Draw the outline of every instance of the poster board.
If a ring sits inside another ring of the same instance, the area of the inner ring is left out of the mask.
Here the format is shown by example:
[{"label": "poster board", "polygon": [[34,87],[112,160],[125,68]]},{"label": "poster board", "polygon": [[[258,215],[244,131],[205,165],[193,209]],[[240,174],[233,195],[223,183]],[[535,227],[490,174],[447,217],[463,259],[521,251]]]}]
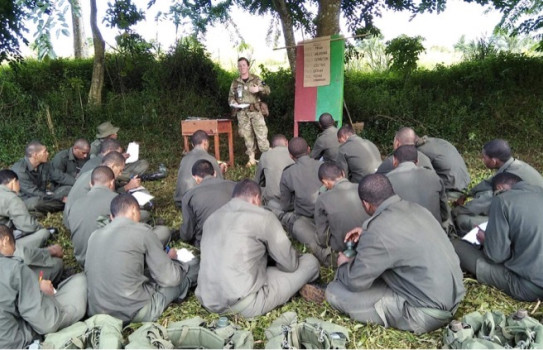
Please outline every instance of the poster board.
[{"label": "poster board", "polygon": [[[316,122],[321,114],[326,112],[330,113],[337,122],[338,128],[342,125],[344,77],[344,50],[345,44],[341,35],[335,35],[331,37],[318,38],[310,41],[301,43],[297,46],[296,61],[295,101],[294,112],[294,135],[298,136],[298,124],[301,122]],[[326,50],[323,45],[329,46],[329,84],[323,85],[325,72],[319,72],[318,69],[325,69],[326,61],[323,57]],[[306,62],[309,62],[311,72],[315,73],[308,84],[317,86],[306,86],[304,79],[308,72],[306,68]],[[307,51],[313,56],[308,60],[306,60],[304,43],[308,43],[317,46],[317,50],[318,54],[315,56],[315,48],[313,47]],[[319,58],[315,61],[315,57]]]}]

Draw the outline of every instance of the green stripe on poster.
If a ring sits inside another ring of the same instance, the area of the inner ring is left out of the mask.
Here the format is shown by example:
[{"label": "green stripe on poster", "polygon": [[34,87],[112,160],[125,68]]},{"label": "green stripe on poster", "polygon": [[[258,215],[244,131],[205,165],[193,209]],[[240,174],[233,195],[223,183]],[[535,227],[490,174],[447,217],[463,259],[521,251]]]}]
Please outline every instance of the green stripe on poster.
[{"label": "green stripe on poster", "polygon": [[[338,123],[339,128],[342,124],[344,81],[344,40],[335,40],[330,42],[330,84],[326,86],[321,86],[317,88],[317,102],[315,120],[317,120],[321,114],[327,112],[331,114]],[[342,36],[334,35],[332,39],[339,38]]]}]

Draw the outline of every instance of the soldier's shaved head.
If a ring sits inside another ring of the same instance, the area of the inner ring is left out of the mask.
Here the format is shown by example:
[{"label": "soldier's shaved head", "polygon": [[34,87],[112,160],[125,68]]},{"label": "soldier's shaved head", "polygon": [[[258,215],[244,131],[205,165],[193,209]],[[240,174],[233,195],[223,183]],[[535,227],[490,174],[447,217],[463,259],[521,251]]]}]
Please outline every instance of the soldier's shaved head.
[{"label": "soldier's shaved head", "polygon": [[100,185],[104,186],[108,185],[111,181],[115,179],[115,176],[113,172],[110,167],[106,166],[98,166],[92,171],[91,178],[91,182],[92,186],[95,186]]},{"label": "soldier's shaved head", "polygon": [[511,149],[507,141],[502,139],[495,139],[488,142],[483,146],[483,152],[487,157],[499,159],[502,162],[507,162],[511,158],[512,154]]},{"label": "soldier's shaved head", "polygon": [[111,168],[114,166],[120,167],[125,165],[125,159],[124,157],[121,153],[115,151],[108,153],[102,160],[101,166],[102,165],[107,166]]},{"label": "soldier's shaved head", "polygon": [[277,134],[272,137],[272,143],[271,141],[272,147],[282,146],[286,146],[288,145],[288,141],[286,137],[282,134]]},{"label": "soldier's shaved head", "polygon": [[347,138],[355,134],[354,130],[350,124],[345,124],[347,125],[344,125],[338,130],[337,135],[338,139],[343,137],[347,137]]},{"label": "soldier's shaved head", "polygon": [[399,163],[408,162],[412,162],[417,163],[418,161],[418,153],[416,147],[413,145],[403,145],[399,147],[394,151],[394,158],[396,158]]},{"label": "soldier's shaved head", "polygon": [[134,208],[139,212],[139,205],[136,199],[130,194],[122,194],[115,197],[112,201],[110,205],[110,211],[112,216],[114,217],[118,216],[122,214],[127,214],[130,210]]},{"label": "soldier's shaved head", "polygon": [[40,141],[34,140],[27,144],[26,148],[25,149],[25,153],[26,157],[30,158],[31,157],[36,153],[40,152],[45,146]]},{"label": "soldier's shaved head", "polygon": [[213,165],[209,161],[204,159],[200,159],[193,164],[191,171],[193,176],[197,176],[201,178],[203,178],[207,176],[212,176],[215,172]]},{"label": "soldier's shaved head", "polygon": [[334,181],[340,178],[344,177],[344,175],[343,171],[336,163],[332,162],[324,162],[319,168],[318,173],[319,181],[328,180]]},{"label": "soldier's shaved head", "polygon": [[319,122],[320,126],[323,130],[328,128],[332,126],[334,126],[334,122],[335,122],[331,114],[329,113],[322,113],[319,118]]},{"label": "soldier's shaved head", "polygon": [[294,137],[289,141],[288,146],[289,153],[296,159],[308,154],[308,145],[305,139],[301,137]]},{"label": "soldier's shaved head", "polygon": [[400,147],[402,145],[414,145],[416,140],[416,134],[412,128],[408,127],[402,127],[397,131],[395,135],[395,140],[399,143]]},{"label": "soldier's shaved head", "polygon": [[80,138],[75,141],[73,147],[81,149],[88,149],[90,148],[90,144],[89,143],[86,139]]},{"label": "soldier's shaved head", "polygon": [[361,200],[365,201],[374,206],[377,207],[383,202],[387,199],[395,194],[392,185],[389,180],[385,175],[381,174],[371,174],[365,176],[360,182],[358,188],[358,193]]},{"label": "soldier's shaved head", "polygon": [[509,189],[514,185],[519,182],[522,181],[522,178],[516,175],[511,173],[504,172],[498,174],[493,177],[491,182],[493,191],[497,191],[499,186],[500,187],[505,187]]},{"label": "soldier's shaved head", "polygon": [[236,184],[233,191],[232,196],[234,198],[241,198],[247,200],[256,197],[261,198],[261,189],[259,185],[255,181],[248,179],[244,179]]},{"label": "soldier's shaved head", "polygon": [[103,157],[104,156],[111,152],[115,151],[121,153],[122,151],[122,147],[120,143],[117,139],[107,138],[101,143],[100,148],[100,153]]},{"label": "soldier's shaved head", "polygon": [[194,147],[200,145],[205,141],[209,141],[209,137],[205,131],[201,130],[196,130],[191,137],[191,142],[193,146]]}]

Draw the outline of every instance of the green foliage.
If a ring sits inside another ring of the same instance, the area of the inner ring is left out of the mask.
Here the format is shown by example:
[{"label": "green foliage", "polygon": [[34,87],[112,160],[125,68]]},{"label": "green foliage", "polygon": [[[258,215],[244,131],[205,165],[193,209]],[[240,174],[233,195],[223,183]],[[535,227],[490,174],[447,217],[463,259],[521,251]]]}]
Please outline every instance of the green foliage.
[{"label": "green foliage", "polygon": [[28,44],[28,40],[23,36],[27,31],[23,22],[26,16],[25,10],[21,3],[14,1],[3,1],[0,5],[0,64],[9,59],[21,59],[20,46],[20,41],[25,44]]},{"label": "green foliage", "polygon": [[421,36],[411,37],[404,35],[402,35],[387,42],[386,46],[385,53],[390,55],[392,63],[390,67],[392,70],[401,73],[405,75],[409,74],[417,68],[417,63],[419,55],[425,51],[422,41],[424,40]]}]

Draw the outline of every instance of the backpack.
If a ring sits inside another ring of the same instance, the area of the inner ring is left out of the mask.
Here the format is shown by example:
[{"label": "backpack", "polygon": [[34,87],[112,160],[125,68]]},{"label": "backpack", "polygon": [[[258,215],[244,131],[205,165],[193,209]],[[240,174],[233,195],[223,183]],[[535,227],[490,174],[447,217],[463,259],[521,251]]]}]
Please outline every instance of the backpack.
[{"label": "backpack", "polygon": [[78,322],[57,332],[53,333],[47,334],[41,348],[48,349],[85,349],[89,348],[96,349],[121,349],[123,344],[122,327],[122,322],[121,320],[105,314],[99,314],[91,317],[83,322]]},{"label": "backpack", "polygon": [[349,332],[346,328],[333,323],[310,317],[303,322],[298,322],[296,312],[286,312],[276,319],[265,331],[265,335],[268,340],[265,346],[268,349],[299,349],[303,348],[308,349],[345,349],[347,341],[349,340]]},{"label": "backpack", "polygon": [[[146,322],[137,330],[129,336],[129,344],[124,348],[129,349],[139,349],[143,348],[150,349],[197,348],[218,349],[222,348],[229,349],[246,349],[253,348],[254,340],[251,332],[244,330],[222,318],[220,321],[213,321],[207,324],[201,317],[194,317],[194,318],[172,323],[166,328],[156,323]],[[221,320],[224,324],[219,324]]]},{"label": "backpack", "polygon": [[528,316],[527,310],[520,310],[507,317],[500,311],[492,311],[482,314],[476,311],[464,316],[461,322],[453,320],[446,329],[443,336],[443,348],[456,349],[460,348],[467,349],[488,349],[507,348],[536,349],[543,348],[543,325],[533,318]]}]

